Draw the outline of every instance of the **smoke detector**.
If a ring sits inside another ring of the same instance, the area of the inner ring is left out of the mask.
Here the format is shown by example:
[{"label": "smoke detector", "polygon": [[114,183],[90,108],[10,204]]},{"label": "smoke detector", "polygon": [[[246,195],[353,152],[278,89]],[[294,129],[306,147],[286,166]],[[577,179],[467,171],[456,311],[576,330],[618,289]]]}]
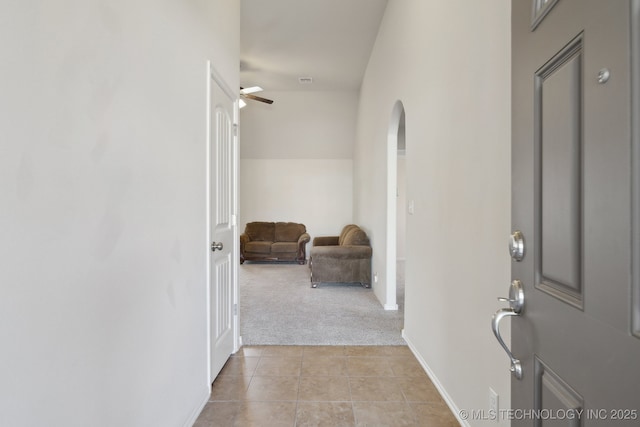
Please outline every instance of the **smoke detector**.
[{"label": "smoke detector", "polygon": [[299,77],[298,79],[300,84],[312,84],[313,82],[313,78],[311,77]]}]

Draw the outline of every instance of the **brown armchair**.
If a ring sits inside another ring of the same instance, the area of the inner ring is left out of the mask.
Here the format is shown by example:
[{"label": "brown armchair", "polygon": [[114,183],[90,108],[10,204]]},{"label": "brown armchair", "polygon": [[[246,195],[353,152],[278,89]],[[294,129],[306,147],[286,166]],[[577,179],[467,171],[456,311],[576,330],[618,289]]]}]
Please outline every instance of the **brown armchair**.
[{"label": "brown armchair", "polygon": [[340,236],[315,237],[310,253],[311,287],[316,288],[319,282],[332,283],[358,283],[367,288],[371,288],[371,264],[372,250],[369,239],[364,231],[356,225],[351,224],[344,227]]}]

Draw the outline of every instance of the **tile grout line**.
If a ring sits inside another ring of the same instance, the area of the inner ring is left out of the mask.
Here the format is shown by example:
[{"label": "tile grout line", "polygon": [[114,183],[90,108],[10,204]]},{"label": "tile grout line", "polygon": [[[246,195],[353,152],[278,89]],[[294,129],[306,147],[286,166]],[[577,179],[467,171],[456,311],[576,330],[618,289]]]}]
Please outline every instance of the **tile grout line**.
[{"label": "tile grout line", "polygon": [[[349,369],[349,358],[347,357],[345,362],[347,366],[346,365],[347,371],[347,381],[349,389],[349,398],[350,396],[352,415],[353,413],[354,426],[357,426],[357,421],[355,405],[354,403],[352,390],[351,383],[351,377]],[[345,349],[345,356],[346,354],[346,347]]]},{"label": "tile grout line", "polygon": [[303,346],[302,351],[302,353],[300,358],[300,362],[298,376],[298,384],[297,389],[295,406],[294,413],[293,427],[297,427],[298,413],[300,394],[300,386],[302,373],[302,369],[304,357],[305,350]]}]

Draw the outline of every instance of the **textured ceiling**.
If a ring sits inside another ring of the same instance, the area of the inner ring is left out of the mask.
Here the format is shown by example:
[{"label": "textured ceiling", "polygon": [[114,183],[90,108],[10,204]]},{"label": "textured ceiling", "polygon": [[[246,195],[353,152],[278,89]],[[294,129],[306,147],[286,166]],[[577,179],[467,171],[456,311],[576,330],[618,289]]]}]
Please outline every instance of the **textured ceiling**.
[{"label": "textured ceiling", "polygon": [[[287,91],[308,90],[319,91],[342,90],[357,90],[360,86],[386,5],[388,0],[241,0],[241,55],[240,74],[241,84],[245,87],[257,85],[268,91]],[[313,78],[312,85],[300,85],[298,78],[308,76]]]}]

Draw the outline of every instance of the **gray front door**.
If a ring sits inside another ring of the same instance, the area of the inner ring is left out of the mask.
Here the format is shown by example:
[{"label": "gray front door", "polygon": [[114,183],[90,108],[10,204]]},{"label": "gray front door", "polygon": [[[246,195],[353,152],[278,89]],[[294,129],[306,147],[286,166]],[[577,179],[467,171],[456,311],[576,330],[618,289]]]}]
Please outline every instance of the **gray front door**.
[{"label": "gray front door", "polygon": [[511,351],[522,362],[522,379],[512,378],[512,409],[499,415],[512,419],[512,426],[640,426],[640,338],[638,284],[640,273],[632,268],[640,258],[637,250],[640,229],[633,226],[639,215],[634,206],[637,184],[632,177],[638,165],[631,155],[635,152],[632,129],[638,123],[637,112],[632,107],[632,76],[640,70],[632,70],[630,58],[636,58],[635,27],[637,20],[637,2],[626,0],[512,0],[512,102],[512,227],[524,236],[524,258],[512,263],[512,279],[521,281],[524,289],[524,306],[520,316],[511,317]]}]

